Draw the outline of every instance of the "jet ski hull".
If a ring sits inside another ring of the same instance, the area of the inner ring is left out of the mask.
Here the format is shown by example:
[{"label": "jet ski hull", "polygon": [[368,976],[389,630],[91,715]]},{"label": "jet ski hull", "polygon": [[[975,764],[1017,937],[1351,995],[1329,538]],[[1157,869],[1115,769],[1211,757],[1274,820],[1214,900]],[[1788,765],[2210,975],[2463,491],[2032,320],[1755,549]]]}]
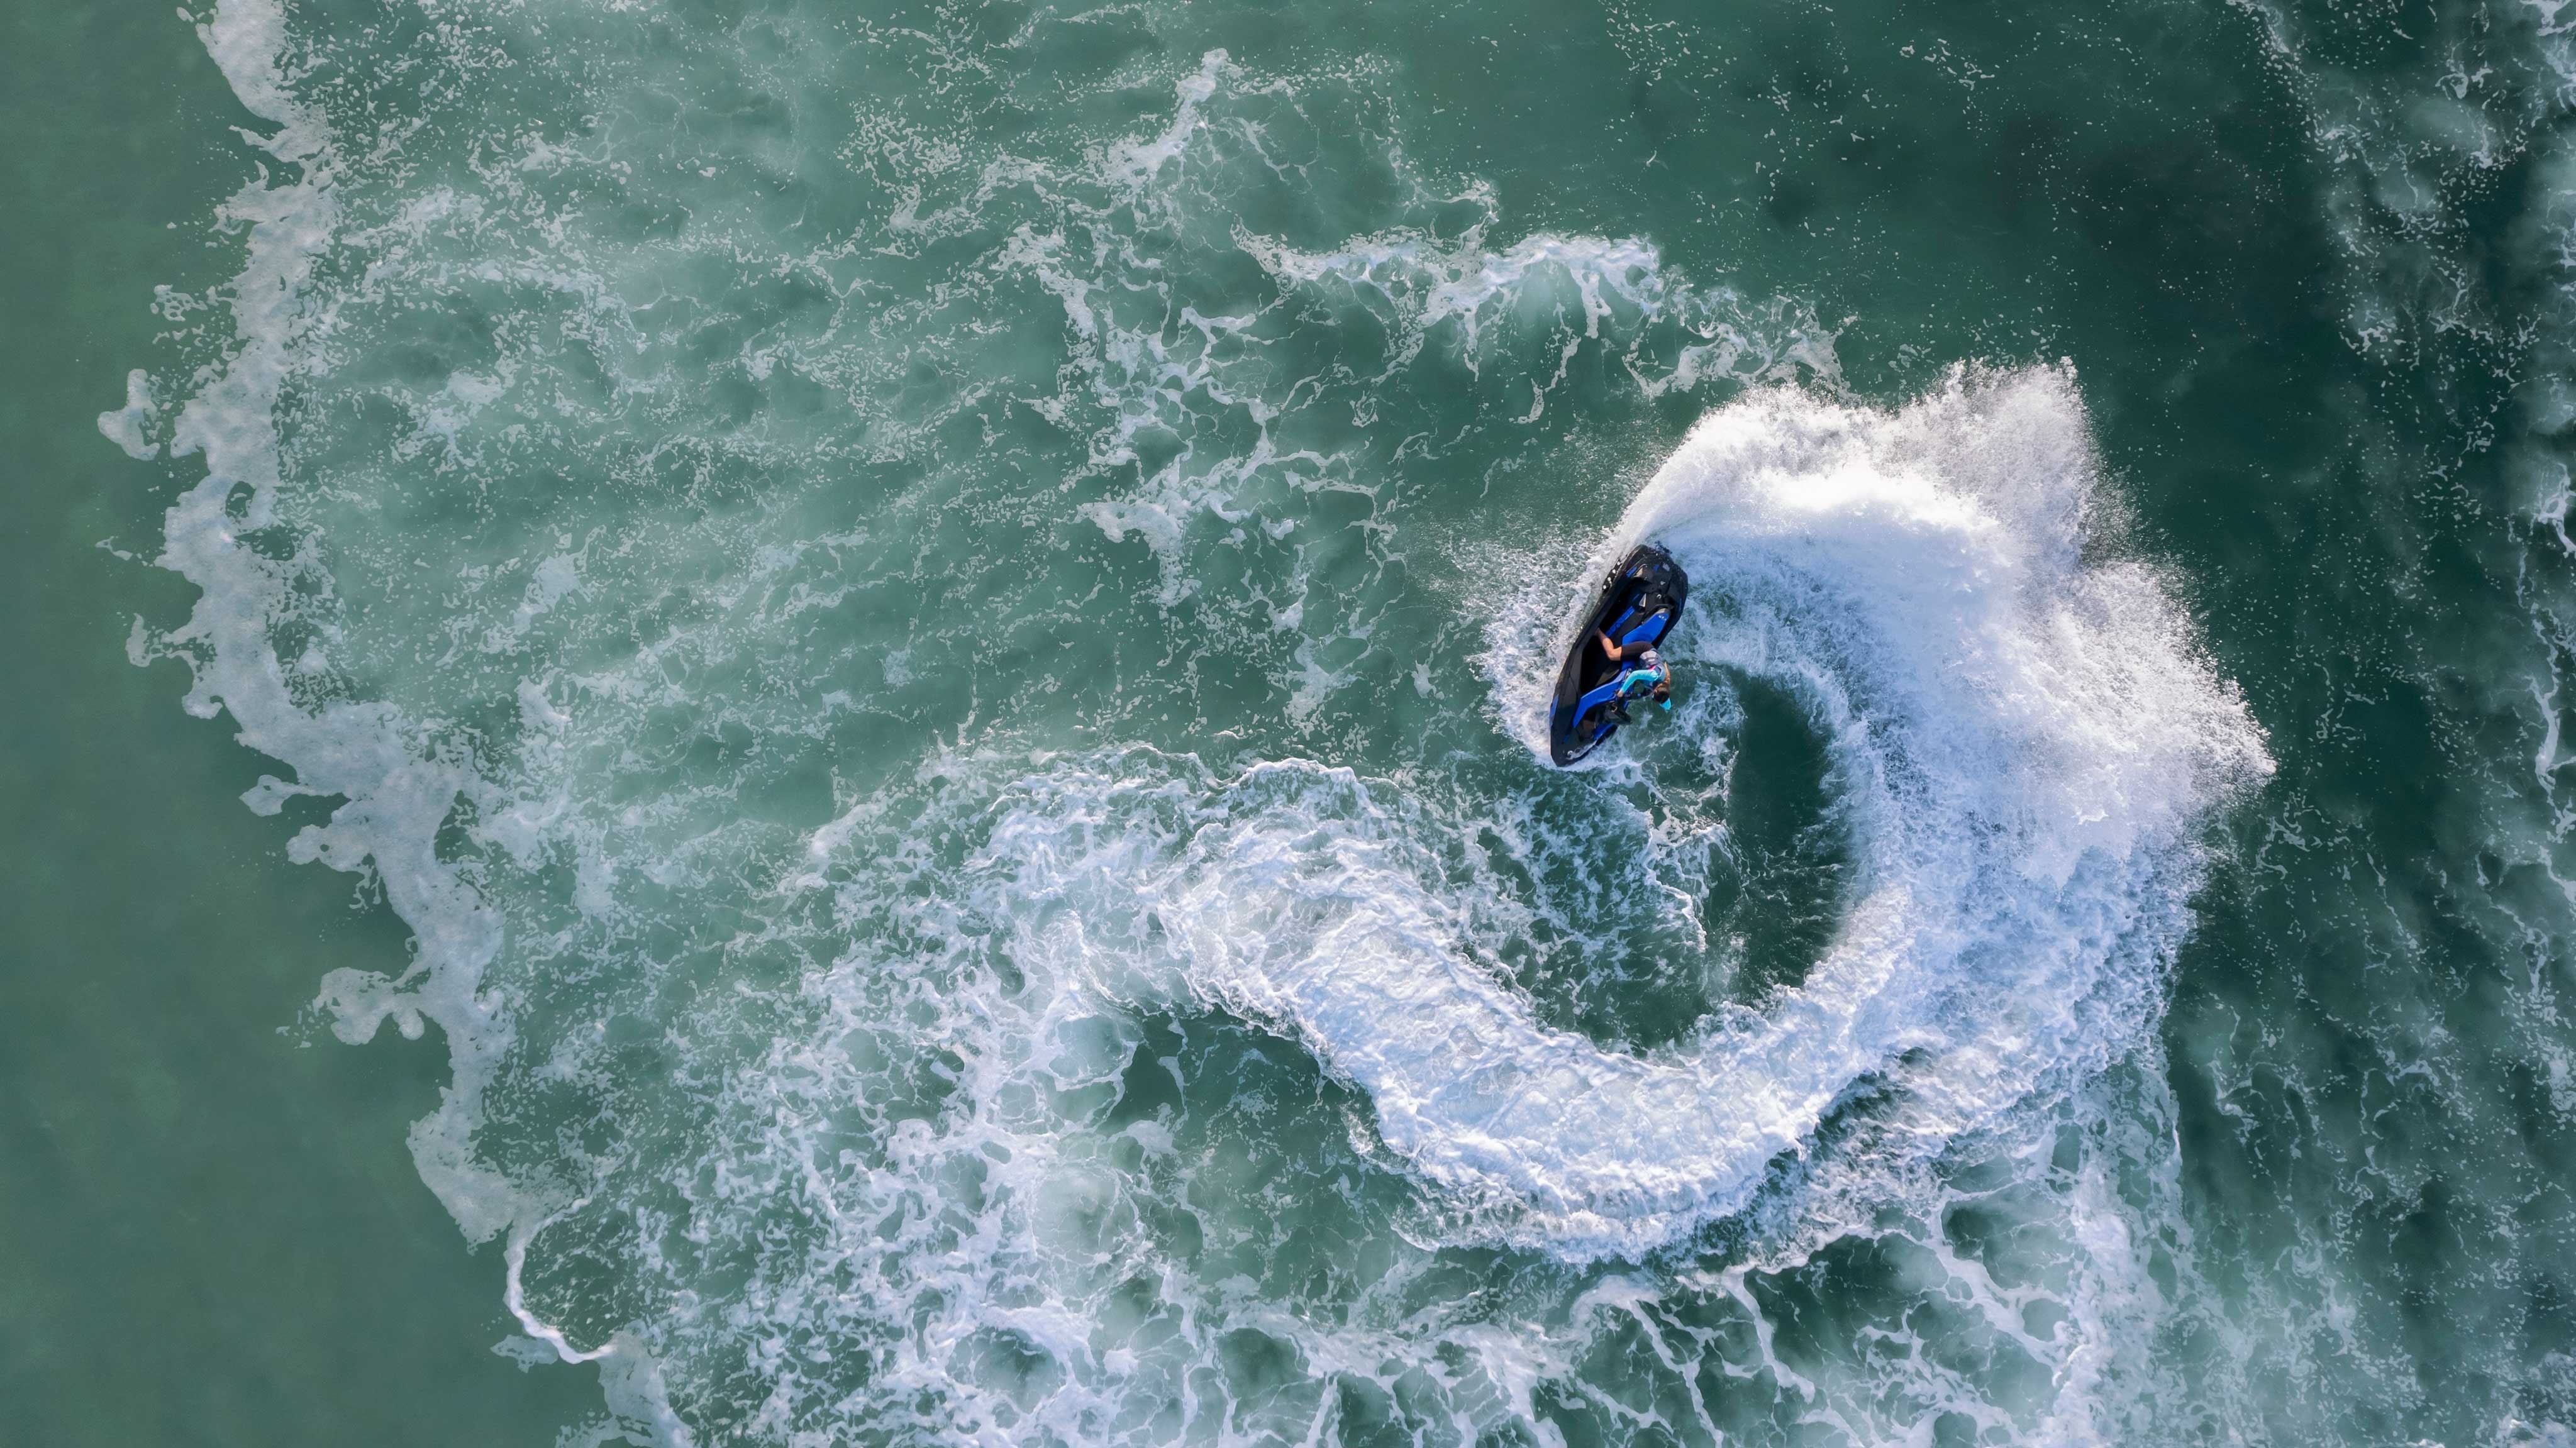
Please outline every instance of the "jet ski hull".
[{"label": "jet ski hull", "polygon": [[1611,697],[1621,667],[1603,652],[1595,636],[1604,632],[1622,644],[1661,645],[1680,615],[1688,593],[1687,574],[1668,552],[1654,545],[1640,545],[1607,575],[1560,669],[1550,719],[1550,755],[1558,766],[1572,765],[1608,739],[1617,730],[1621,716]]}]

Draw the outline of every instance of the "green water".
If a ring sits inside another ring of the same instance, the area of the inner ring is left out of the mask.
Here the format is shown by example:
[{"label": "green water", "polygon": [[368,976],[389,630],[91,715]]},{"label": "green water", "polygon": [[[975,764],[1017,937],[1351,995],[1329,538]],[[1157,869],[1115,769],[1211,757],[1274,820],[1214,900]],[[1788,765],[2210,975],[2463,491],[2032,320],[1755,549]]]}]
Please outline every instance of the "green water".
[{"label": "green water", "polygon": [[[1438,6],[225,3],[200,14],[28,12],[7,20],[10,679],[0,1216],[0,1400],[28,1443],[2561,1443],[2576,1435],[2576,1221],[2562,696],[2569,656],[2570,50],[2553,11],[2522,6]],[[1649,539],[1691,568],[1676,704],[1572,773],[1545,764],[1544,691],[1598,568]]]}]

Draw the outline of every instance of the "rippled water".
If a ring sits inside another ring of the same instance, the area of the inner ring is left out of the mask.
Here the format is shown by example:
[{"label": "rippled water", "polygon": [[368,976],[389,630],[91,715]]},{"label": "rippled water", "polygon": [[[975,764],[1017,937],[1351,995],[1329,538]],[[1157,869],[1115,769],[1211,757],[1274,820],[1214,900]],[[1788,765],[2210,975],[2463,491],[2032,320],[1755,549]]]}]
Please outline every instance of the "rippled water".
[{"label": "rippled water", "polygon": [[[160,326],[96,428],[159,481],[88,610],[194,680],[180,703],[239,736],[205,790],[243,795],[285,860],[347,872],[387,938],[318,977],[304,1036],[437,1042],[442,1084],[407,1140],[420,1185],[499,1271],[505,1359],[599,1385],[588,1417],[527,1422],[529,1441],[676,1443],[2559,1443],[2576,1441],[2576,1213],[2561,678],[2570,661],[2571,50],[2555,6],[1699,7],[641,4],[220,2],[189,19],[240,107],[255,178],[197,221],[230,277],[149,297]],[[1690,569],[1676,705],[1570,772],[1546,764],[1545,697],[1593,580],[1641,540]]]}]

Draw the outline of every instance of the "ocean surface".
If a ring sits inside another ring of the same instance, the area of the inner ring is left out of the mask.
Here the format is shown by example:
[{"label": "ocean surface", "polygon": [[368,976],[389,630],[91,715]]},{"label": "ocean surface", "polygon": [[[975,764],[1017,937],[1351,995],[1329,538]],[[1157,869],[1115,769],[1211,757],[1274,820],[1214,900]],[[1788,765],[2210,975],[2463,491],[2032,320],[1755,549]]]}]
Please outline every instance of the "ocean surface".
[{"label": "ocean surface", "polygon": [[[2576,14],[2540,3],[1356,3],[912,4],[883,0],[194,0],[16,9],[0,21],[0,423],[11,440],[0,591],[9,764],[0,771],[0,1437],[12,1443],[710,1445],[2576,1445],[2576,537]],[[1601,571],[1650,540],[1690,570],[1675,702],[1571,771],[1546,762],[1547,693]]]}]

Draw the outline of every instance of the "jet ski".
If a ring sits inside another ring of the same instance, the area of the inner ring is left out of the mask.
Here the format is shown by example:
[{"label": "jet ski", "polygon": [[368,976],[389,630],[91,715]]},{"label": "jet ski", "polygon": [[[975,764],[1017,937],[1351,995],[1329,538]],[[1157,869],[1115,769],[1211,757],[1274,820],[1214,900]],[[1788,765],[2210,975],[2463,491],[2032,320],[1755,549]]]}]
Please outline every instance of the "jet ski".
[{"label": "jet ski", "polygon": [[1668,552],[1654,545],[1641,545],[1608,574],[1559,672],[1550,722],[1550,753],[1557,766],[1572,765],[1610,737],[1625,717],[1615,701],[1621,666],[1603,652],[1594,636],[1604,633],[1621,645],[1661,645],[1682,611],[1688,591],[1687,574]]}]

